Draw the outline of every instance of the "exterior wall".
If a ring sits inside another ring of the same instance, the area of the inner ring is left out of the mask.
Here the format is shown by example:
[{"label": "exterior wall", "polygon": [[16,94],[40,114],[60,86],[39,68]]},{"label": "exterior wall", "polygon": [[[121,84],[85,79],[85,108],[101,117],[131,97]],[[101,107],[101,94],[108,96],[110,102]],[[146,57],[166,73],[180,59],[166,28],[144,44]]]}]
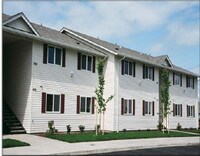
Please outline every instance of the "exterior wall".
[{"label": "exterior wall", "polygon": [[4,101],[8,104],[22,124],[25,129],[29,134],[30,130],[30,118],[31,96],[31,77],[32,63],[31,65],[32,59],[32,43],[30,42],[23,42],[17,41],[19,42],[12,43],[5,46],[3,50],[4,60],[4,74],[3,72],[4,78],[3,90]]},{"label": "exterior wall", "polygon": [[[170,114],[169,119],[170,128],[174,130],[179,122],[182,127],[183,128],[188,128],[192,127],[193,128],[197,128],[198,126],[198,111],[197,92],[197,79],[195,79],[195,84],[194,82],[195,87],[194,89],[192,88],[186,88],[186,75],[182,75],[182,86],[179,86],[173,85],[173,74],[174,73],[170,72],[170,76],[169,78],[171,82],[171,85],[169,89],[170,99],[171,103],[170,108],[171,111],[173,111],[173,103],[178,104],[182,104],[182,117],[179,117],[173,116],[173,113]],[[195,118],[193,117],[187,117],[187,105],[195,105]]]},{"label": "exterior wall", "polygon": [[107,103],[105,115],[105,130],[109,130],[113,131],[114,129],[114,124],[115,116],[114,118],[115,106],[115,100],[116,96],[115,91],[115,78],[116,80],[115,73],[115,56],[112,54],[108,54],[108,58],[107,59],[104,67],[105,77],[105,84],[104,97],[106,100],[109,96],[114,95],[114,97],[111,101]]},{"label": "exterior wall", "polygon": [[[87,71],[77,70],[77,52],[72,50],[66,49],[66,67],[62,67],[57,65],[47,64],[43,64],[43,43],[38,42],[34,42],[33,51],[33,62],[38,64],[33,66],[33,88],[37,90],[32,92],[32,103],[31,114],[32,118],[31,125],[31,133],[42,132],[46,131],[48,128],[47,124],[49,120],[54,120],[55,127],[60,131],[66,131],[66,125],[70,124],[72,128],[72,131],[79,131],[78,126],[81,125],[85,126],[85,130],[94,130],[95,124],[95,114],[76,114],[77,101],[77,95],[88,97],[95,96],[95,88],[98,84],[98,76],[97,71],[94,73]],[[42,92],[50,93],[55,94],[53,93],[60,94],[65,94],[65,105],[64,114],[46,113],[41,113],[41,96]],[[71,77],[71,72],[73,72],[73,77]],[[96,64],[98,59],[96,57]]]},{"label": "exterior wall", "polygon": [[[123,130],[124,128],[128,130],[149,129],[156,129],[157,127],[159,118],[157,113],[159,112],[158,92],[159,88],[158,82],[159,74],[158,75],[159,69],[155,68],[154,74],[155,72],[154,81],[147,79],[143,79],[143,64],[138,62],[136,62],[135,67],[136,71],[135,72],[135,77],[121,74],[121,61],[119,66],[119,60],[122,58],[116,58],[116,62],[118,69],[118,76],[119,82],[119,86],[118,107],[119,111],[117,112],[116,113],[115,119],[117,119],[117,115],[119,115],[119,128],[116,124],[116,129]],[[135,99],[135,115],[121,115],[121,98],[130,99]],[[154,116],[143,116],[142,109],[142,104],[143,100],[148,101],[154,101]],[[139,82],[141,82],[140,86]],[[117,121],[115,122],[117,125]]]}]

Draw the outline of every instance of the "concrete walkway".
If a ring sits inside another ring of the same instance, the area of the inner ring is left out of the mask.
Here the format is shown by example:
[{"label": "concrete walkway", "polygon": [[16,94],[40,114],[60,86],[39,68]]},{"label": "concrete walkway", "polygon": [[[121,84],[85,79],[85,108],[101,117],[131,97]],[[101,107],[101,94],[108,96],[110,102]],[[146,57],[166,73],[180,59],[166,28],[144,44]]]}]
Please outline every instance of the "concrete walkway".
[{"label": "concrete walkway", "polygon": [[22,141],[26,142],[31,144],[31,146],[22,147],[6,148],[3,149],[3,155],[57,155],[55,154],[64,155],[79,155],[88,154],[103,153],[117,151],[121,151],[139,149],[158,147],[182,146],[184,146],[194,144],[199,144],[200,142],[200,137],[183,137],[163,138],[141,139],[120,140],[106,141],[95,142],[73,143],[68,143],[38,136],[26,134],[19,134],[17,135],[7,135],[3,136],[3,139],[6,138],[16,139]]}]

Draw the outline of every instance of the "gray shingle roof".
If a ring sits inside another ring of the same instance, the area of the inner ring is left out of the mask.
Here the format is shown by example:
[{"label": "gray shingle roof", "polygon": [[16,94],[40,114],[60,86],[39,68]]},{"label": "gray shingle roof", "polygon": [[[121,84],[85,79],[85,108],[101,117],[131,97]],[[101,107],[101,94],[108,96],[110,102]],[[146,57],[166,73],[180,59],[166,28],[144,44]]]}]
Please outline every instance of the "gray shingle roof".
[{"label": "gray shingle roof", "polygon": [[[118,45],[101,40],[102,39],[95,38],[91,36],[86,35],[81,33],[67,28],[68,30],[73,32],[74,33],[91,41],[102,46],[106,47],[106,48],[115,52],[119,54],[117,55],[128,57],[126,58],[131,58],[143,62],[152,64],[165,67],[163,64],[163,61],[169,56],[165,55],[157,56],[156,57],[145,54],[137,51],[126,48],[122,46],[121,47]],[[173,64],[172,64],[173,66],[174,67],[170,69],[172,70],[184,73],[189,75],[198,76],[200,76],[187,70],[177,66]]]},{"label": "gray shingle roof", "polygon": [[[84,51],[98,55],[104,56],[105,54],[101,53],[103,52],[98,51],[93,48],[89,47],[89,46],[82,43],[77,44],[78,41],[74,39],[71,37],[65,35],[56,30],[43,26],[33,23],[31,23],[34,28],[39,34],[42,37],[53,40],[54,41],[58,42],[67,46],[68,45],[69,45],[76,48],[77,46],[80,50],[81,49]],[[2,18],[3,22],[7,20],[12,17],[14,16],[5,15],[7,14],[2,14]]]}]

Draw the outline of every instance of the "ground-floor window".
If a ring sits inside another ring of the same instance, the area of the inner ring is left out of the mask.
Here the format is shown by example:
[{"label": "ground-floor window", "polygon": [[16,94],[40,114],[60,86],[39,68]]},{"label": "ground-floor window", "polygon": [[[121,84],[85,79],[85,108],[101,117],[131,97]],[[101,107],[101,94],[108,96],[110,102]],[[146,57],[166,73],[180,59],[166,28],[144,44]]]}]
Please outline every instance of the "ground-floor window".
[{"label": "ground-floor window", "polygon": [[143,100],[143,116],[148,115],[150,115],[154,116],[154,101],[147,101]]},{"label": "ground-floor window", "polygon": [[80,104],[81,108],[80,106],[80,112],[83,113],[91,113],[91,100],[92,102],[91,97],[81,97],[81,106]]},{"label": "ground-floor window", "polygon": [[60,110],[60,95],[52,94],[47,94],[47,98],[46,109],[47,112],[59,112]]},{"label": "ground-floor window", "polygon": [[121,115],[135,115],[135,99],[127,99],[121,98]]},{"label": "ground-floor window", "polygon": [[173,115],[176,116],[182,116],[182,104],[173,104]]},{"label": "ground-floor window", "polygon": [[187,105],[187,117],[195,117],[195,106],[191,106]]}]

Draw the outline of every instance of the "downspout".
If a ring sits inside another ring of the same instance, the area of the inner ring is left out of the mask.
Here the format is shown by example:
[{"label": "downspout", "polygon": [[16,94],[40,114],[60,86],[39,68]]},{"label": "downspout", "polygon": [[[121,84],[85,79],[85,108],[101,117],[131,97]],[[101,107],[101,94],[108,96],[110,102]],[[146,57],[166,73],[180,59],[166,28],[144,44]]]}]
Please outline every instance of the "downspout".
[{"label": "downspout", "polygon": [[117,97],[117,103],[116,101],[117,105],[117,132],[119,132],[119,112],[120,114],[119,109],[120,106],[119,101],[119,82],[120,68],[120,62],[125,59],[125,56],[123,56],[123,58],[118,61],[119,64],[117,76],[117,95],[116,93]]}]

